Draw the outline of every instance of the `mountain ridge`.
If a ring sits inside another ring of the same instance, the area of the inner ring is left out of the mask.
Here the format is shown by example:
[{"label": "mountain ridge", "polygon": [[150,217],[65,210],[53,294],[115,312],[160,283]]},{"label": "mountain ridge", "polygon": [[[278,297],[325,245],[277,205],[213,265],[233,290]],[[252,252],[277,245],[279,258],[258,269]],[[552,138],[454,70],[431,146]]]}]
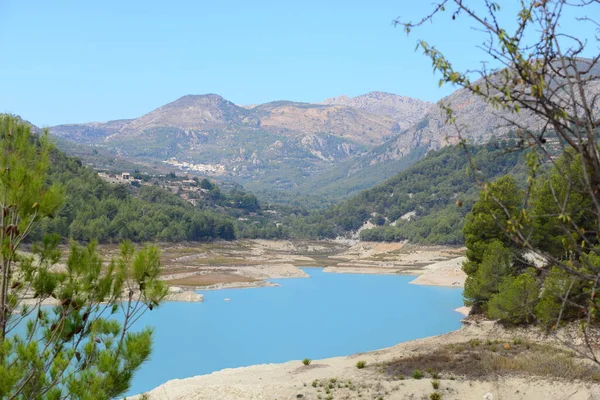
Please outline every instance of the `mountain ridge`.
[{"label": "mountain ridge", "polygon": [[[306,103],[282,100],[246,107],[239,106],[217,94],[212,93],[201,95],[186,95],[153,110],[137,118],[97,123],[59,125],[48,128],[53,135],[82,144],[105,148],[124,157],[145,161],[154,160],[211,174],[216,173],[239,182],[269,186],[279,189],[295,188],[302,181],[332,166],[353,158],[384,142],[400,132],[399,110],[406,101],[397,100],[398,108],[388,107],[395,115],[382,111],[377,113],[343,104]],[[406,114],[413,118],[415,110],[410,109]],[[421,104],[421,100],[411,100],[410,104]],[[420,113],[429,106],[422,105]],[[386,94],[387,99],[397,95]]]},{"label": "mountain ridge", "polygon": [[363,110],[374,114],[385,115],[392,117],[398,122],[400,130],[406,129],[418,121],[418,116],[426,113],[435,104],[413,98],[380,91],[373,91],[365,94],[353,97],[342,95],[335,97],[326,99],[320,104],[340,105],[344,105]]}]

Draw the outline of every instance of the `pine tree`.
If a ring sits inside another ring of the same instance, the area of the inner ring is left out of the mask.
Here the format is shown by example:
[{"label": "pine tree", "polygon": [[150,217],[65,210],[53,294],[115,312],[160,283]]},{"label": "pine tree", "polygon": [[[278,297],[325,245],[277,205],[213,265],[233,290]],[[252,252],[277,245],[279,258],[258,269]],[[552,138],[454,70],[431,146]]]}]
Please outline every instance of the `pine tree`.
[{"label": "pine tree", "polygon": [[[94,243],[83,247],[72,243],[66,262],[61,264],[60,236],[54,235],[46,236],[40,243],[32,244],[30,253],[21,251],[22,245],[42,222],[56,215],[62,203],[63,195],[60,187],[47,185],[47,172],[53,149],[46,132],[37,137],[31,134],[29,126],[12,117],[2,116],[0,122],[0,398],[33,399],[109,399],[124,393],[129,387],[134,373],[150,354],[152,331],[147,328],[137,332],[130,332],[132,326],[146,310],[158,306],[166,293],[166,287],[157,279],[160,272],[160,255],[157,247],[145,247],[137,252],[131,243],[122,243],[119,259],[106,262],[99,256]],[[49,301],[56,305],[47,307]]]}]

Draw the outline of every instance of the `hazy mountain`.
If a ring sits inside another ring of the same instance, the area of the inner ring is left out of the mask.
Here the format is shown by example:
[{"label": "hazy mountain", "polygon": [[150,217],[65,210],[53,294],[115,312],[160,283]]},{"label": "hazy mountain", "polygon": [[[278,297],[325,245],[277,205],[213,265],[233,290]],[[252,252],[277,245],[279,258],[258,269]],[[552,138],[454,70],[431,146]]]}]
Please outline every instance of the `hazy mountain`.
[{"label": "hazy mountain", "polygon": [[138,135],[152,128],[169,127],[174,127],[185,130],[204,130],[255,127],[259,126],[259,120],[248,110],[238,106],[216,94],[208,94],[206,95],[187,95],[154,110],[129,122],[121,128],[118,134],[131,134]]},{"label": "hazy mountain", "polygon": [[[342,167],[334,167],[304,183],[298,188],[298,192],[309,192],[315,195],[324,195],[334,199],[350,196],[381,181],[392,176],[418,160],[433,149],[438,149],[458,141],[459,135],[471,143],[478,144],[486,143],[493,137],[503,138],[516,128],[506,120],[511,120],[527,130],[538,131],[543,127],[543,122],[528,111],[523,110],[518,114],[513,114],[494,108],[481,98],[464,89],[459,89],[429,108],[425,115],[416,123],[383,143],[347,162]],[[586,84],[589,104],[595,104],[596,109],[600,113],[600,103],[591,99],[600,94],[600,79],[590,80]],[[440,105],[451,106],[455,124],[446,124],[446,113]],[[550,86],[557,88],[562,87],[561,77],[548,77]],[[570,103],[570,94],[563,90],[556,93],[564,102],[565,106]],[[600,66],[588,73],[594,76],[600,76]],[[549,140],[547,146],[556,147],[556,142]],[[589,61],[581,60],[583,64]]]},{"label": "hazy mountain", "polygon": [[[458,132],[473,143],[484,143],[494,136],[504,136],[513,128],[505,122],[507,117],[514,119],[522,126],[534,130],[541,128],[540,121],[526,112],[511,116],[490,106],[484,100],[461,88],[436,104],[387,93],[373,92],[356,97],[338,96],[317,104],[288,101],[279,101],[249,106],[239,106],[215,94],[185,96],[135,119],[75,125],[61,125],[50,128],[51,133],[80,144],[93,145],[123,158],[148,163],[161,163],[239,182],[254,190],[284,190],[291,195],[303,194],[324,195],[332,199],[346,197],[381,182],[418,161],[430,150],[457,142]],[[445,112],[440,108],[441,104],[452,106],[456,123],[448,126]]]},{"label": "hazy mountain", "polygon": [[397,121],[400,129],[403,130],[408,128],[416,123],[432,108],[433,104],[409,97],[382,92],[375,91],[366,94],[354,97],[350,97],[343,95],[324,100],[322,104],[330,104],[343,105],[366,111],[373,114],[390,116]]},{"label": "hazy mountain", "polygon": [[126,157],[143,161],[159,161],[215,176],[229,177],[251,185],[279,188],[293,187],[314,174],[364,153],[399,133],[401,129],[397,120],[390,116],[344,105],[331,105],[278,101],[247,108],[236,105],[215,94],[185,96],[135,119],[99,123],[60,125],[49,128],[53,135],[82,144],[90,144]]},{"label": "hazy mountain", "polygon": [[56,136],[82,144],[94,144],[103,142],[107,136],[119,131],[122,127],[132,120],[127,119],[122,120],[116,120],[103,123],[101,122],[96,122],[81,124],[66,124],[50,128],[51,133]]},{"label": "hazy mountain", "polygon": [[[413,149],[419,147],[426,147],[430,149],[437,149],[451,143],[457,143],[459,136],[472,143],[479,144],[487,142],[493,137],[502,137],[514,130],[516,126],[533,131],[539,131],[543,128],[544,122],[526,109],[517,114],[493,107],[479,96],[473,94],[466,89],[460,89],[441,100],[425,114],[421,120],[383,145],[384,149],[380,148],[372,151],[370,164],[400,159],[408,154]],[[590,60],[584,59],[578,59],[580,71],[589,70],[584,76],[588,104],[594,105],[595,109],[600,112],[600,104],[595,100],[600,93],[600,66],[596,65],[590,68]],[[569,108],[572,103],[571,93],[567,89],[564,78],[559,73],[546,78],[547,84],[553,91],[546,94],[552,97],[553,101],[565,108]],[[447,116],[445,111],[441,109],[440,105],[449,106],[452,110],[455,123],[451,124],[446,123]],[[481,79],[473,84],[485,88],[485,83]],[[501,70],[496,75],[501,77]],[[490,79],[497,79],[494,75]]]},{"label": "hazy mountain", "polygon": [[[371,153],[371,164],[404,158],[413,149],[419,147],[425,147],[429,149],[438,149],[448,144],[454,144],[458,142],[460,132],[461,137],[475,143],[484,143],[494,136],[503,136],[515,128],[507,122],[507,118],[517,121],[519,125],[538,131],[542,126],[541,122],[528,112],[523,112],[517,115],[513,115],[494,108],[480,97],[475,95],[464,89],[459,89],[439,102],[426,113],[421,120],[387,142],[380,148]],[[455,124],[446,124],[447,114],[439,105],[446,105],[452,107]]]}]

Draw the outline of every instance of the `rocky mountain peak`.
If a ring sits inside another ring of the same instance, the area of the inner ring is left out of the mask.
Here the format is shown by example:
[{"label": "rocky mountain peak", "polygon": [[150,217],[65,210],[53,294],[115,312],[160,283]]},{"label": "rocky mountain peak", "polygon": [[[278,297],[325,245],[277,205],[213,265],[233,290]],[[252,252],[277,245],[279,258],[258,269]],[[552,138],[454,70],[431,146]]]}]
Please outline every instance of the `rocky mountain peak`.
[{"label": "rocky mountain peak", "polygon": [[343,95],[324,100],[321,104],[336,105],[342,105],[362,110],[374,114],[387,116],[392,118],[397,121],[401,130],[408,128],[417,122],[429,111],[434,104],[409,97],[378,91],[375,91],[354,97]]},{"label": "rocky mountain peak", "polygon": [[205,105],[209,105],[211,104],[216,105],[226,103],[234,104],[225,99],[221,96],[213,93],[205,94],[197,95],[189,94],[181,97],[172,102],[165,105],[162,107],[168,107],[166,106],[175,107],[188,106]]},{"label": "rocky mountain peak", "polygon": [[204,94],[202,95],[187,95],[156,109],[124,126],[121,131],[125,133],[138,133],[148,129],[162,127],[173,127],[188,130],[209,130],[233,124],[245,124],[256,125],[259,121],[255,118],[248,118],[249,110],[238,106],[216,94]]}]

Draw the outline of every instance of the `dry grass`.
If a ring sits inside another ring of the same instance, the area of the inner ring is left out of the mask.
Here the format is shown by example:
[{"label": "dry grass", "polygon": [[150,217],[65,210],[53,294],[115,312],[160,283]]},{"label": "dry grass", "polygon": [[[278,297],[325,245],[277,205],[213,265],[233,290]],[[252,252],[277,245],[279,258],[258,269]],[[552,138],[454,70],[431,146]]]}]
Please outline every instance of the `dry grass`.
[{"label": "dry grass", "polygon": [[161,275],[170,275],[186,273],[201,273],[203,270],[199,268],[195,267],[177,267],[173,266],[167,269],[163,269],[161,272]]},{"label": "dry grass", "polygon": [[414,370],[419,369],[427,371],[431,375],[461,376],[469,379],[482,379],[505,375],[545,377],[600,382],[600,368],[576,357],[574,353],[548,345],[516,342],[493,341],[481,342],[475,339],[467,343],[453,344],[440,347],[430,352],[396,360],[387,365],[386,372],[392,376],[410,375]]},{"label": "dry grass", "polygon": [[202,274],[176,279],[165,281],[168,285],[181,286],[190,286],[197,287],[214,285],[215,284],[239,282],[255,282],[258,280],[234,274],[218,273],[212,273],[210,274]]},{"label": "dry grass", "polygon": [[211,256],[204,258],[199,258],[191,260],[187,260],[183,262],[172,261],[168,264],[174,264],[178,263],[187,265],[206,266],[240,266],[261,265],[266,263],[263,261],[258,261],[248,260],[244,258],[230,256],[228,255],[221,255],[217,256]]},{"label": "dry grass", "polygon": [[310,257],[314,260],[302,260],[290,261],[290,263],[297,267],[322,267],[335,266],[339,264],[340,260],[333,259],[328,256],[315,256],[311,254]]}]

